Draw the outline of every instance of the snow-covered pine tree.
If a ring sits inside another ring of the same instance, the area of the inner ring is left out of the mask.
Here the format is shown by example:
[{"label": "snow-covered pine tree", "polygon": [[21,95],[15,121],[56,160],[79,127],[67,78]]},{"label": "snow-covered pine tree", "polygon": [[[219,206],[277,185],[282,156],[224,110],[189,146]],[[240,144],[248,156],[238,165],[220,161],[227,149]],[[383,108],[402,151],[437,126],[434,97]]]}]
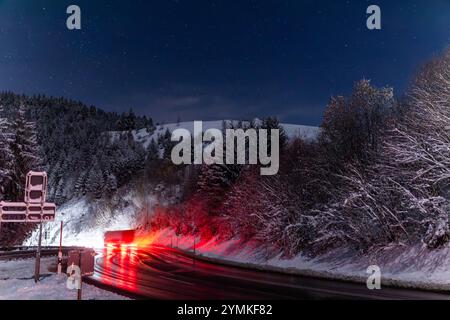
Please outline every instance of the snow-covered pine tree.
[{"label": "snow-covered pine tree", "polygon": [[13,171],[13,180],[10,188],[11,196],[17,199],[19,199],[23,197],[25,179],[28,172],[33,170],[35,171],[40,170],[42,162],[40,154],[40,150],[37,141],[37,137],[35,123],[27,120],[26,115],[27,108],[22,104],[16,112],[15,117],[11,125],[12,133],[10,145],[14,159]]},{"label": "snow-covered pine tree", "polygon": [[130,108],[129,112],[124,113],[120,118],[120,119],[117,124],[119,130],[124,131],[130,131],[136,129],[136,121],[137,119],[135,114],[132,108]]},{"label": "snow-covered pine tree", "polygon": [[12,135],[8,121],[8,119],[2,117],[3,113],[3,107],[0,106],[0,200],[4,197],[4,193],[7,185],[11,183],[12,179],[13,161],[14,158],[10,145],[12,141]]},{"label": "snow-covered pine tree", "polygon": [[361,80],[355,83],[351,96],[347,97],[342,96],[332,97],[325,111],[320,139],[327,151],[327,155],[330,162],[339,167],[345,168],[351,162],[370,163],[376,158],[380,151],[383,139],[382,134],[395,110],[396,104],[393,88],[388,87],[380,88],[374,87],[369,80]]},{"label": "snow-covered pine tree", "polygon": [[152,162],[160,159],[160,150],[157,143],[156,143],[154,139],[152,139],[147,149],[147,163],[151,163]]},{"label": "snow-covered pine tree", "polygon": [[105,191],[107,196],[112,196],[117,190],[117,179],[114,174],[109,174],[107,177],[105,187]]},{"label": "snow-covered pine tree", "polygon": [[105,182],[103,174],[101,170],[101,169],[96,166],[89,172],[89,175],[87,181],[87,188],[88,192],[96,198],[99,199],[102,197],[103,191],[105,187]]},{"label": "snow-covered pine tree", "polygon": [[88,175],[87,171],[83,170],[79,175],[76,180],[75,182],[74,189],[75,196],[85,196],[86,194],[86,183]]},{"label": "snow-covered pine tree", "polygon": [[175,142],[171,142],[171,133],[169,129],[166,129],[166,130],[164,134],[159,136],[158,139],[158,143],[161,150],[163,150],[163,159],[166,160],[171,160],[171,153],[173,146],[174,148]]},{"label": "snow-covered pine tree", "polygon": [[[270,130],[274,129],[278,129],[280,134],[280,140],[279,142],[280,150],[283,150],[286,145],[288,141],[288,137],[284,129],[277,118],[275,117],[267,117],[269,118],[264,118],[261,123],[260,128],[268,130],[268,135],[270,138]],[[269,137],[267,142],[269,150],[271,150],[271,140]],[[253,121],[252,126],[253,127],[259,127],[255,122],[257,121]]]},{"label": "snow-covered pine tree", "polygon": [[[224,201],[226,194],[233,185],[239,176],[242,170],[242,165],[232,164],[227,164],[223,164],[203,165],[201,168],[197,183],[198,187],[197,193],[201,199],[205,202],[210,214],[215,215],[217,214]],[[238,121],[237,124],[230,122],[223,122],[223,132],[227,129],[237,129],[241,128],[245,129],[242,121]],[[227,152],[236,155],[236,144],[234,150],[225,149],[224,160],[225,161]]]},{"label": "snow-covered pine tree", "polygon": [[[16,110],[14,119],[11,125],[11,136],[10,147],[14,162],[11,169],[11,179],[10,183],[6,185],[4,192],[9,200],[18,200],[23,198],[24,192],[24,186],[26,175],[30,170],[40,170],[41,162],[34,123],[26,120],[26,107],[22,105]],[[19,224],[11,223],[3,225],[0,235],[0,245],[7,246],[21,244],[33,229],[36,225],[23,223]]]}]

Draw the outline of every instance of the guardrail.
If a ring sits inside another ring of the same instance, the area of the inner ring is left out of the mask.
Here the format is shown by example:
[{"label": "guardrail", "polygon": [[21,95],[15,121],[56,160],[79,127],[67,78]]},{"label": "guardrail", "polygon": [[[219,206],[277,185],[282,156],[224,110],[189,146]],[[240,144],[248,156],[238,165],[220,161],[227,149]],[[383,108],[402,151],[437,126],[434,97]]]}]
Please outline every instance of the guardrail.
[{"label": "guardrail", "polygon": [[[4,248],[0,248],[0,261],[10,260],[31,258],[35,258],[36,254],[37,247],[32,246],[28,247],[20,247]],[[45,257],[53,256],[57,256],[59,251],[59,247],[41,247],[41,256],[47,256]],[[82,249],[82,247],[62,247],[63,255],[67,256],[69,250],[73,250]]]}]

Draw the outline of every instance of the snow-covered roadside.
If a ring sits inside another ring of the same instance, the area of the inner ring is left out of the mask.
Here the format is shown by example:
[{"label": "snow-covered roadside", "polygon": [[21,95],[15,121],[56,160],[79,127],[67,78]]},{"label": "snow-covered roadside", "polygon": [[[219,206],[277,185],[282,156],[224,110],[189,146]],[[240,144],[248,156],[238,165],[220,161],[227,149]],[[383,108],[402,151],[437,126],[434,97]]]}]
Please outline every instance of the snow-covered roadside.
[{"label": "snow-covered roadside", "polygon": [[[450,246],[432,251],[420,245],[412,247],[396,246],[384,248],[363,256],[349,250],[340,249],[317,258],[310,258],[300,255],[292,259],[285,259],[280,254],[267,259],[268,251],[251,242],[243,243],[237,240],[222,242],[213,239],[207,242],[202,242],[197,240],[196,247],[197,254],[208,260],[264,270],[269,270],[286,273],[351,281],[365,284],[368,276],[366,271],[369,266],[376,265],[381,268],[382,278],[382,285],[431,290],[441,290],[450,291]],[[156,233],[151,237],[154,244],[170,246],[171,244],[177,245],[177,238],[172,230],[166,229]],[[181,250],[192,252],[194,237],[179,237],[178,246]]]},{"label": "snow-covered roadside", "polygon": [[[0,261],[0,300],[76,300],[77,296],[76,290],[68,290],[66,286],[67,277],[64,275],[58,276],[48,271],[51,264],[55,262],[55,258],[45,258],[41,260],[41,271],[43,279],[37,284],[34,283],[34,259],[11,261]],[[126,300],[127,298],[95,287],[87,284],[83,284],[83,300]]]}]

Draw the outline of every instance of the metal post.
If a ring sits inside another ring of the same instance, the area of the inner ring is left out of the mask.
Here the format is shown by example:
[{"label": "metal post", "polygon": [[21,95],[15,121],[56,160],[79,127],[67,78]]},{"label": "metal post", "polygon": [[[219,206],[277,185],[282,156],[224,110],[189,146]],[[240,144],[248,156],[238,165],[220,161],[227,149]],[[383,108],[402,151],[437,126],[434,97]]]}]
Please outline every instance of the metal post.
[{"label": "metal post", "polygon": [[82,300],[82,277],[83,273],[82,268],[82,252],[80,249],[79,254],[79,262],[80,274],[80,278],[79,289],[77,291],[77,300]]},{"label": "metal post", "polygon": [[196,247],[195,235],[194,238],[194,243],[193,250],[194,248],[193,253],[194,251],[193,258],[193,265],[195,269],[195,261],[196,249],[195,245]]},{"label": "metal post", "polygon": [[35,282],[36,284],[39,280],[40,276],[40,262],[41,252],[42,234],[42,221],[40,221],[39,231],[39,235],[38,246],[36,253],[35,272]]},{"label": "metal post", "polygon": [[149,228],[149,217],[148,202],[146,198],[146,230],[150,229]]},{"label": "metal post", "polygon": [[63,221],[61,221],[60,232],[60,240],[58,256],[58,267],[57,271],[58,275],[61,275],[62,271],[62,246],[63,228]]}]

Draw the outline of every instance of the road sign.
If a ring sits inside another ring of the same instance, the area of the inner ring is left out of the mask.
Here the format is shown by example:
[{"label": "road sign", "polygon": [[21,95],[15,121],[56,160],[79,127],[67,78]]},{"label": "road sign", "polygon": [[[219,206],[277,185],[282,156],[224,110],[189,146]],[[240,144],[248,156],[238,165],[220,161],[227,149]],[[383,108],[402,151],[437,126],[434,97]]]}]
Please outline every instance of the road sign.
[{"label": "road sign", "polygon": [[39,234],[38,247],[36,253],[35,278],[35,282],[39,282],[40,272],[40,258],[42,235],[42,222],[47,222],[54,221],[56,213],[56,205],[53,203],[47,203],[46,198],[48,179],[46,172],[38,172],[30,171],[26,177],[24,202],[0,202],[0,225],[3,223],[39,223]]},{"label": "road sign", "polygon": [[56,214],[56,205],[53,203],[47,203],[35,204],[23,202],[8,202],[0,201],[0,221],[6,223],[10,223],[14,222],[19,223],[38,223],[42,221],[47,222],[54,221]]},{"label": "road sign", "polygon": [[24,201],[27,203],[32,203],[37,204],[46,202],[46,198],[47,186],[48,180],[46,172],[36,172],[32,171],[27,174],[26,178],[25,197]]},{"label": "road sign", "polygon": [[46,197],[48,180],[46,172],[38,172],[30,171],[26,177],[24,202],[6,202],[4,201],[0,202],[0,222],[15,223],[34,223],[55,221],[56,205],[53,203],[46,203]]}]

